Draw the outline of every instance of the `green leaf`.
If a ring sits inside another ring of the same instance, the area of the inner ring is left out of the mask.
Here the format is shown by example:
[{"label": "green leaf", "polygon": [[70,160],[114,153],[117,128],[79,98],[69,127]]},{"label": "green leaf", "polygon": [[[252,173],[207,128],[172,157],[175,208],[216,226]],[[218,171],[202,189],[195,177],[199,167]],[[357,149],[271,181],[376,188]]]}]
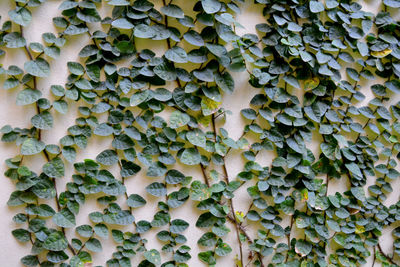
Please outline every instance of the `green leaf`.
[{"label": "green leaf", "polygon": [[165,179],[168,184],[177,184],[182,183],[185,179],[186,178],[184,174],[183,174],[177,170],[169,170],[166,175],[166,177]]},{"label": "green leaf", "polygon": [[224,91],[228,93],[233,93],[235,86],[234,80],[230,74],[231,73],[226,72],[222,74],[218,73],[215,73],[215,81],[218,87],[222,89]]},{"label": "green leaf", "polygon": [[149,96],[150,95],[148,90],[144,90],[146,91],[141,91],[136,93],[131,96],[130,101],[130,106],[137,106],[147,100]]},{"label": "green leaf", "polygon": [[7,43],[6,47],[11,48],[16,48],[23,47],[26,45],[26,41],[24,37],[23,38],[19,32],[11,32],[13,33],[6,34],[3,39],[3,40],[7,42]]},{"label": "green leaf", "polygon": [[108,227],[104,224],[96,224],[94,228],[95,233],[99,236],[106,239],[108,238],[109,232]]},{"label": "green leaf", "polygon": [[172,81],[176,79],[177,75],[176,70],[173,65],[170,64],[165,62],[154,67],[153,72],[162,79],[168,81]]},{"label": "green leaf", "polygon": [[43,113],[37,114],[31,118],[31,122],[33,126],[39,129],[46,130],[50,130],[53,126],[53,118],[50,112],[46,111],[41,112]]},{"label": "green leaf", "polygon": [[209,14],[212,14],[218,12],[221,8],[222,4],[217,0],[201,0],[202,6],[205,12]]},{"label": "green leaf", "polygon": [[68,243],[62,232],[58,232],[58,231],[50,234],[45,240],[43,244],[43,248],[44,248],[51,251],[62,251],[68,248]]},{"label": "green leaf", "polygon": [[198,129],[195,129],[186,133],[186,137],[190,143],[191,143],[195,146],[198,146],[204,148],[206,145],[206,139],[205,135],[202,131]]},{"label": "green leaf", "polygon": [[160,265],[161,263],[161,257],[160,253],[156,250],[155,249],[151,249],[151,250],[144,252],[144,254],[143,254],[146,259],[147,260],[155,265]]},{"label": "green leaf", "polygon": [[150,194],[157,197],[161,197],[166,195],[167,194],[167,190],[164,184],[156,182],[154,182],[146,187],[146,191]]},{"label": "green leaf", "polygon": [[216,260],[214,256],[212,251],[204,251],[206,252],[202,252],[198,253],[198,255],[199,259],[211,266],[215,266],[216,262]]},{"label": "green leaf", "polygon": [[62,100],[56,100],[58,101],[54,101],[53,106],[58,112],[62,114],[66,114],[68,111],[68,105],[66,101]]},{"label": "green leaf", "polygon": [[88,238],[92,236],[93,234],[93,228],[89,225],[81,225],[75,228],[76,231],[80,236]]},{"label": "green leaf", "polygon": [[96,158],[97,159],[95,160],[104,165],[113,165],[117,163],[119,159],[117,153],[113,150],[107,149],[109,150],[105,150],[99,154]]},{"label": "green leaf", "polygon": [[134,25],[129,21],[125,18],[119,18],[121,19],[117,19],[112,22],[111,25],[116,28],[125,29],[133,29],[134,27]]},{"label": "green leaf", "polygon": [[361,202],[365,202],[366,200],[366,198],[364,190],[362,187],[352,187],[351,190],[351,192],[355,198],[361,201]]},{"label": "green leaf", "polygon": [[178,63],[186,63],[188,60],[186,51],[183,48],[176,46],[166,51],[165,56],[168,60]]},{"label": "green leaf", "polygon": [[296,253],[300,254],[302,258],[306,256],[310,253],[312,249],[312,244],[305,240],[297,240],[295,245],[295,249]]},{"label": "green leaf", "polygon": [[183,35],[183,36],[186,41],[190,44],[194,45],[195,46],[204,46],[204,41],[201,35],[195,31],[194,30],[190,30]]},{"label": "green leaf", "polygon": [[17,8],[13,10],[10,10],[8,13],[9,16],[12,21],[20,25],[25,27],[26,26],[30,23],[32,19],[32,15],[30,11],[26,8],[17,6]]},{"label": "green leaf", "polygon": [[45,146],[45,144],[41,141],[38,140],[34,138],[28,138],[22,143],[21,150],[21,154],[24,155],[33,155],[39,153],[44,150]]},{"label": "green leaf", "polygon": [[136,208],[144,206],[147,203],[145,199],[139,195],[137,194],[131,194],[128,198],[127,200],[127,204],[129,207]]},{"label": "green leaf", "polygon": [[72,212],[67,209],[62,209],[62,210],[54,215],[52,221],[57,225],[64,228],[69,228],[74,227],[76,223],[75,220],[75,216]]},{"label": "green leaf", "polygon": [[18,241],[22,242],[26,242],[30,241],[30,232],[24,229],[17,229],[12,231],[12,234]]},{"label": "green leaf", "polygon": [[202,246],[211,247],[215,246],[217,242],[217,237],[214,233],[210,232],[203,234],[200,238],[197,243]]},{"label": "green leaf", "polygon": [[101,252],[102,250],[102,246],[99,240],[95,238],[90,238],[92,239],[89,239],[86,243],[85,247],[89,250],[93,252]]},{"label": "green leaf", "polygon": [[313,0],[309,2],[310,10],[313,13],[318,13],[324,11],[324,6],[322,2],[314,1]]},{"label": "green leaf", "polygon": [[353,163],[349,163],[345,164],[346,168],[354,175],[357,177],[362,178],[363,176],[359,167],[356,163],[352,162]]},{"label": "green leaf", "polygon": [[224,243],[222,243],[218,245],[215,251],[216,254],[221,257],[224,256],[225,256],[232,252],[232,248],[228,245],[230,244]]},{"label": "green leaf", "polygon": [[183,164],[190,165],[195,165],[200,164],[201,160],[201,156],[197,149],[195,148],[185,148],[180,157],[180,159]]},{"label": "green leaf", "polygon": [[160,10],[161,10],[162,14],[163,13],[169,17],[180,18],[184,18],[184,13],[182,9],[178,6],[173,4],[170,4],[166,6],[162,6]]},{"label": "green leaf", "polygon": [[82,65],[80,63],[76,62],[68,62],[67,65],[68,68],[71,73],[79,76],[84,74],[84,69]]},{"label": "green leaf", "polygon": [[39,260],[37,256],[35,255],[28,255],[21,258],[21,263],[25,265],[25,266],[34,267],[32,266],[37,266],[39,264]]},{"label": "green leaf", "polygon": [[140,25],[136,25],[134,29],[134,36],[140,38],[144,38],[148,39],[154,37],[155,35],[154,29],[150,26],[145,24],[138,24]]},{"label": "green leaf", "polygon": [[176,219],[172,221],[171,222],[170,229],[171,233],[176,234],[180,233],[184,231],[189,227],[189,223],[188,223],[185,221],[180,219]]},{"label": "green leaf", "polygon": [[16,98],[16,104],[19,105],[26,105],[34,103],[38,100],[39,100],[42,95],[42,94],[39,90],[35,90],[28,88],[19,92]]},{"label": "green leaf", "polygon": [[48,77],[50,73],[50,67],[49,63],[45,60],[41,58],[39,58],[37,59],[28,61],[24,64],[24,68],[26,72],[27,72],[33,76],[42,77]]},{"label": "green leaf", "polygon": [[170,126],[173,130],[174,129],[184,126],[188,123],[189,123],[190,119],[189,115],[180,111],[177,110],[177,111],[172,112],[171,116],[170,117]]},{"label": "green leaf", "polygon": [[63,161],[58,157],[55,158],[48,162],[43,166],[43,172],[48,176],[54,178],[59,178],[63,177],[65,172],[64,165]]}]

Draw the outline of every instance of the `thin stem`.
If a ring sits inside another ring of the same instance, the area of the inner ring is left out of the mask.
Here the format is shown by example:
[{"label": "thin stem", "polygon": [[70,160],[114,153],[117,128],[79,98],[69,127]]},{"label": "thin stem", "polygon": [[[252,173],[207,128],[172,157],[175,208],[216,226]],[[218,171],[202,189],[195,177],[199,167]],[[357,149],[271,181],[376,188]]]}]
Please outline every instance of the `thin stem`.
[{"label": "thin stem", "polygon": [[[244,266],[243,253],[242,243],[240,237],[240,225],[237,223],[235,223],[237,239],[238,240],[240,255],[241,266]],[[230,183],[229,178],[227,168],[226,169],[225,157],[223,157],[223,163],[222,167],[224,175],[225,180],[227,185]],[[215,142],[217,142],[217,137],[215,119],[214,114],[212,114],[211,120],[212,128],[214,136]],[[231,210],[232,216],[235,216],[235,211],[232,199],[229,198],[228,201]]]},{"label": "thin stem", "polygon": [[[237,228],[238,226],[238,228],[246,238],[249,244],[253,244],[254,242],[248,234],[243,226],[239,224],[238,223],[234,217],[230,215],[227,216],[229,222],[234,223]],[[264,267],[264,265],[262,261],[262,255],[258,252],[256,252],[256,253],[261,265],[261,267]]]},{"label": "thin stem", "polygon": [[[56,204],[58,213],[59,212],[61,211],[61,207],[59,201],[56,183],[56,179],[54,177],[52,180],[54,184],[55,193],[55,197],[54,197]],[[33,57],[27,46],[25,44],[24,49],[27,55],[30,60],[33,60]],[[37,87],[37,81],[35,76],[32,76],[33,82],[33,90],[39,90]],[[51,161],[50,157],[47,151],[45,150],[42,151],[45,157],[47,162]],[[70,243],[68,241],[68,247],[72,254],[76,256],[76,253],[74,249]],[[37,129],[38,140],[41,141],[42,138],[41,133],[41,129]],[[38,103],[36,100],[36,108],[37,114],[40,114],[40,108]],[[63,234],[66,237],[65,227],[60,227]],[[20,31],[22,38],[23,36],[23,28],[20,24]]]}]

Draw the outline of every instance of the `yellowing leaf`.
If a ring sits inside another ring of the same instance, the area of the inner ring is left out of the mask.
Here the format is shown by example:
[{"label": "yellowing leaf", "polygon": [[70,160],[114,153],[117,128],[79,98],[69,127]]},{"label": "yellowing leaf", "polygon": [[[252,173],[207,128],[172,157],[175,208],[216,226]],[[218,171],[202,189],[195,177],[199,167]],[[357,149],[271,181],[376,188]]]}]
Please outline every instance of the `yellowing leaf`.
[{"label": "yellowing leaf", "polygon": [[311,90],[315,88],[319,85],[320,81],[318,77],[313,77],[313,78],[305,80],[304,83],[304,89],[307,90]]},{"label": "yellowing leaf", "polygon": [[211,116],[204,116],[200,115],[198,118],[198,122],[205,127],[208,127],[210,125],[211,121]]},{"label": "yellowing leaf", "polygon": [[302,199],[301,199],[303,202],[308,200],[308,190],[306,189],[302,189],[301,191]]},{"label": "yellowing leaf", "polygon": [[210,115],[214,113],[218,110],[221,103],[222,102],[217,102],[210,99],[206,97],[203,97],[201,102],[201,106],[202,110],[204,116],[206,116]]},{"label": "yellowing leaf", "polygon": [[388,55],[392,52],[392,49],[388,48],[385,49],[381,51],[373,51],[372,50],[371,55],[378,58],[382,58],[387,56]]},{"label": "yellowing leaf", "polygon": [[236,211],[235,214],[236,220],[239,222],[243,222],[244,217],[244,213],[241,211]]},{"label": "yellowing leaf", "polygon": [[364,226],[356,225],[355,233],[360,234],[360,233],[364,233],[365,231],[365,230]]}]

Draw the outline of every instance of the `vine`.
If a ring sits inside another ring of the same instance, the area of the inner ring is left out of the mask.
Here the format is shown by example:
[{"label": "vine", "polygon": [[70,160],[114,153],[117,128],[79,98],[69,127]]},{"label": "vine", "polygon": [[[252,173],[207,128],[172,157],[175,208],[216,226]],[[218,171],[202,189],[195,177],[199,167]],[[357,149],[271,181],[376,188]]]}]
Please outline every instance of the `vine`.
[{"label": "vine", "polygon": [[[219,266],[228,262],[232,266],[361,266],[370,261],[373,265],[400,266],[400,201],[391,204],[388,197],[396,193],[395,182],[400,174],[396,165],[399,157],[400,104],[394,101],[400,92],[400,27],[396,18],[400,2],[396,0],[383,0],[375,14],[364,10],[362,1],[340,0],[257,0],[253,2],[263,19],[255,28],[255,33],[238,34],[239,17],[244,10],[244,0],[215,0],[183,1],[115,0],[60,0],[57,17],[52,18],[56,31],[42,33],[43,42],[28,42],[25,33],[34,16],[34,9],[46,8],[45,0],[8,0],[12,6],[0,31],[0,70],[4,89],[17,91],[16,105],[34,107],[35,113],[22,129],[8,124],[1,128],[3,142],[11,143],[19,153],[6,160],[6,175],[16,187],[6,204],[19,210],[12,220],[18,225],[11,233],[19,242],[31,244],[30,254],[20,257],[24,266],[88,266],[92,264],[110,266],[197,266],[201,262],[210,266]],[[65,62],[69,73],[64,85],[51,85],[48,91],[40,84],[56,73],[50,67],[73,36],[89,42],[82,44],[76,61]],[[242,103],[242,120],[235,123],[239,138],[235,140],[225,124],[237,110],[230,111],[227,99],[246,89],[235,84],[235,77],[248,76],[250,103]],[[50,144],[47,137],[63,119],[73,115],[76,109],[78,116],[57,144]],[[93,145],[95,139],[105,140],[95,158],[80,159],[85,150]],[[4,55],[13,51],[26,55],[26,62],[10,65]],[[382,235],[391,230],[394,240],[387,252],[382,246]],[[243,165],[229,168],[233,154],[240,154]],[[195,228],[201,229],[196,248],[189,247]],[[96,204],[88,215],[80,211],[94,199]],[[147,177],[144,194],[138,193],[141,177]],[[148,222],[140,213],[156,208]],[[46,160],[40,166],[29,164],[41,156]],[[104,242],[110,235],[116,248],[112,249]],[[346,188],[340,191],[330,185],[339,182]],[[196,219],[179,211],[190,208]],[[103,254],[109,260],[97,262],[98,254]],[[247,203],[243,203],[243,191],[247,192]],[[79,224],[83,217],[88,223]]]}]

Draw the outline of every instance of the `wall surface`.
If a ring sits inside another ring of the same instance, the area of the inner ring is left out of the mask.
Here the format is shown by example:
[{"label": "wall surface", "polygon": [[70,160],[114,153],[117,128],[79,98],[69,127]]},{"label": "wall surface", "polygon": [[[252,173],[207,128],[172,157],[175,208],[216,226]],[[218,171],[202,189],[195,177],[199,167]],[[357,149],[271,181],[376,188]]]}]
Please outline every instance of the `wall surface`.
[{"label": "wall surface", "polygon": [[[15,240],[11,234],[11,230],[17,225],[12,221],[12,217],[18,212],[20,208],[11,208],[6,205],[9,196],[14,190],[15,186],[11,180],[2,175],[0,190],[0,266],[20,266],[19,258],[29,253],[30,244],[22,244]],[[248,77],[247,73],[235,74],[236,91],[231,95],[225,95],[223,101],[224,107],[232,112],[225,122],[224,127],[234,139],[238,138],[242,133],[244,121],[240,113],[241,109],[246,108],[250,99],[258,92],[247,83]],[[67,45],[62,49],[60,57],[56,60],[51,60],[51,76],[46,79],[39,79],[38,87],[44,92],[48,92],[51,85],[57,84],[63,85],[68,75],[66,61],[79,61],[77,53],[88,41],[87,35],[67,39]],[[19,88],[10,90],[0,90],[0,126],[8,124],[21,127],[30,127],[30,117],[35,113],[34,106],[15,106],[15,99]],[[36,41],[41,42],[41,34],[45,32],[57,32],[52,22],[52,18],[60,14],[58,7],[61,1],[49,0],[37,8],[33,8],[33,20],[24,32],[28,42]],[[60,138],[66,134],[66,129],[73,124],[77,114],[77,106],[71,103],[68,115],[56,115],[54,129],[49,133],[43,132],[43,139],[47,143],[57,143]],[[243,6],[244,12],[237,18],[244,28],[237,28],[239,34],[255,32],[255,25],[263,21],[262,11],[249,0]],[[110,139],[97,137],[90,139],[87,149],[78,154],[77,162],[87,158],[95,158],[97,154],[110,146]],[[189,237],[188,244],[192,249],[191,253],[192,258],[189,262],[189,267],[204,266],[197,258],[197,241],[204,231],[190,226],[190,232],[185,233]],[[172,212],[173,218],[182,218],[193,224],[199,214],[192,201],[187,201],[183,207]],[[143,174],[127,180],[128,193],[139,193],[146,196],[145,188],[149,183],[149,179]],[[153,215],[157,209],[157,199],[149,197],[145,208],[140,208],[134,211],[136,220],[145,219],[151,221]],[[0,174],[6,170],[5,160],[19,153],[14,144],[0,143]],[[103,245],[103,252],[95,254],[93,265],[103,265],[115,249],[115,245],[111,237]],[[0,63],[6,66],[11,65],[21,66],[27,59],[21,49],[14,53],[8,53],[0,59]],[[89,222],[87,214],[102,207],[96,204],[96,199],[89,199],[88,203],[83,206],[77,219],[77,225]],[[229,176],[234,177],[242,169],[242,157],[238,154],[230,154],[227,163]],[[241,188],[236,194],[234,201],[236,210],[246,211],[250,202],[245,188]],[[384,251],[391,253],[393,240],[391,234],[391,228],[387,230],[380,239]],[[332,182],[329,189],[330,194],[336,191],[342,192],[348,190],[348,185],[342,180]],[[3,23],[8,17],[7,11],[11,8],[12,1],[6,0],[0,0],[0,13]],[[381,8],[380,1],[368,0],[363,2],[363,9],[375,13]],[[65,178],[57,181],[57,186],[61,192],[73,173],[73,168],[70,163],[66,168]],[[166,47],[165,43],[157,42],[150,43],[138,42],[139,50],[149,46],[156,50],[165,51]],[[233,257],[238,253],[237,248],[233,246],[234,250],[230,256],[219,259],[218,266],[233,266]],[[181,166],[187,175],[192,175],[194,179],[201,179],[200,167],[196,166],[189,168]],[[395,189],[386,202],[393,203],[399,199],[400,191],[400,181],[396,181],[393,185]],[[263,165],[269,165],[273,157],[273,154],[261,153],[256,158]],[[155,237],[153,230],[143,236],[149,239],[150,247],[162,247]],[[367,97],[362,104],[366,104],[372,97],[368,83],[363,85],[362,91]],[[43,164],[45,158],[41,160],[36,158],[26,163],[34,169],[38,162]],[[319,148],[320,140],[316,137],[311,146],[316,154]],[[235,235],[231,234],[227,243],[232,244],[236,243]],[[177,4],[184,8],[189,1],[179,0]],[[395,96],[388,105],[395,103],[400,100],[400,96]],[[282,221],[282,226],[290,225],[288,221]],[[68,229],[67,233],[71,236],[73,229]],[[107,14],[108,10],[102,8],[103,14]],[[369,267],[373,260],[369,259]],[[374,181],[368,181],[369,186]],[[251,225],[247,230],[252,231]]]}]

